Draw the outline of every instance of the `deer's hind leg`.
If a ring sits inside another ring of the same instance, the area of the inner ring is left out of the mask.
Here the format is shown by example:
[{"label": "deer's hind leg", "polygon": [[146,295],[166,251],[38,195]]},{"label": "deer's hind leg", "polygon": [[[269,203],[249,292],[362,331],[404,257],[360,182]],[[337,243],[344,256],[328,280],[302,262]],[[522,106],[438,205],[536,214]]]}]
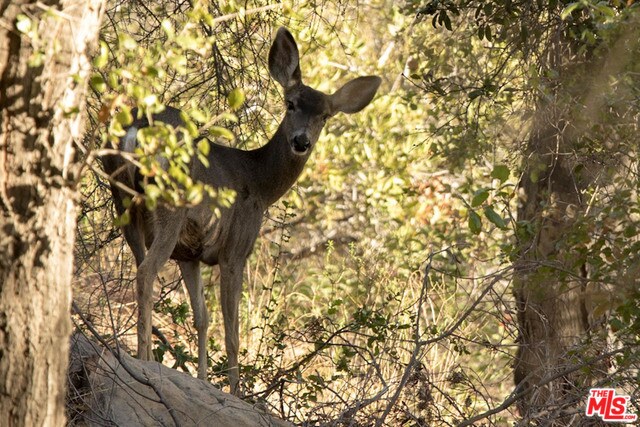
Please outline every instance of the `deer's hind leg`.
[{"label": "deer's hind leg", "polygon": [[209,318],[206,306],[202,281],[199,261],[181,261],[178,263],[186,286],[188,291],[194,318],[194,323],[198,336],[198,379],[207,380],[207,368],[208,364],[207,347],[207,334],[209,323]]},{"label": "deer's hind leg", "polygon": [[243,271],[245,264],[245,259],[241,259],[234,262],[220,262],[220,299],[224,323],[225,339],[225,345],[228,361],[228,374],[230,385],[230,392],[237,395],[239,391],[239,370],[238,363],[239,341],[239,305],[242,289],[243,275]]},{"label": "deer's hind leg", "polygon": [[[146,250],[145,246],[144,223],[143,212],[136,205],[130,207],[130,222],[122,227],[124,237],[134,256],[136,267],[139,267],[144,259]],[[113,185],[111,187],[114,205],[117,215],[123,215],[127,210],[123,201],[130,196]]]},{"label": "deer's hind leg", "polygon": [[131,222],[123,227],[123,232],[125,239],[133,254],[137,268],[139,268],[145,257],[146,250],[145,245],[144,226],[142,217],[134,210],[132,209]]}]

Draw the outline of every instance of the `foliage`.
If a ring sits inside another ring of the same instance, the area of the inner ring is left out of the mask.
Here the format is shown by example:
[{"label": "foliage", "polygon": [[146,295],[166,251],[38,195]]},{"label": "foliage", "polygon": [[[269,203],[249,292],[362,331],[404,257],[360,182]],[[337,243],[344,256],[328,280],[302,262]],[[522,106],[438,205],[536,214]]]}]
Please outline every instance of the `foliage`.
[{"label": "foliage", "polygon": [[[207,145],[193,146],[194,137],[208,128],[208,137],[248,149],[262,145],[274,130],[282,108],[276,86],[268,81],[265,58],[273,28],[287,24],[300,42],[304,82],[328,93],[355,74],[379,74],[386,82],[373,104],[357,115],[337,117],[329,123],[295,189],[268,212],[261,239],[247,268],[241,318],[241,373],[248,398],[265,403],[282,417],[306,425],[335,424],[444,425],[481,415],[497,426],[517,419],[512,405],[491,413],[513,391],[511,369],[517,332],[515,303],[509,289],[520,241],[536,233],[536,224],[519,221],[516,215],[525,144],[538,98],[553,97],[555,86],[565,83],[546,61],[546,41],[557,30],[579,42],[565,61],[602,56],[637,10],[618,2],[407,1],[401,6],[391,1],[373,0],[362,2],[314,2],[262,8],[263,3],[175,3],[168,1],[111,3],[100,49],[95,56],[94,99],[90,106],[96,137],[103,144],[116,141],[132,118],[132,105],[144,115],[163,109],[164,103],[186,110],[186,129],[153,128],[136,157],[156,186],[146,185],[144,195],[133,195],[148,203],[197,203],[206,189],[189,180],[186,167],[189,157],[206,153]],[[637,341],[640,331],[637,276],[638,230],[636,151],[639,61],[630,61],[603,98],[617,119],[607,115],[588,124],[578,123],[587,101],[577,95],[570,103],[581,138],[574,155],[577,165],[613,152],[627,160],[612,164],[580,190],[588,206],[561,243],[563,250],[575,255],[575,263],[592,269],[590,279],[610,287],[593,298],[597,313],[607,314],[621,352],[615,371],[616,381],[632,383],[630,371],[637,363]],[[114,340],[131,327],[131,259],[111,221],[103,177],[86,175],[77,252],[77,275],[84,285],[75,294],[97,318],[113,320],[100,325]],[[163,284],[157,317],[170,345],[160,342],[155,351],[166,362],[192,371],[195,341],[178,275],[170,270]],[[211,323],[210,334],[211,380],[225,385],[215,268],[206,272]],[[552,275],[560,277],[560,271],[549,266]]]},{"label": "foliage", "polygon": [[[477,143],[473,151],[460,143],[453,146],[467,150],[461,157],[458,151],[441,151],[455,162],[489,155],[493,164],[512,158],[515,153],[523,159],[521,168],[508,167],[521,175],[521,182],[541,182],[551,176],[551,165],[568,170],[567,183],[552,183],[556,188],[568,183],[578,198],[555,201],[568,204],[565,216],[558,223],[571,225],[562,228],[547,257],[535,257],[540,231],[554,225],[515,218],[514,199],[521,208],[530,194],[505,192],[498,200],[500,209],[482,209],[486,219],[502,229],[509,219],[511,240],[500,244],[502,256],[518,261],[524,252],[535,262],[520,266],[535,273],[526,277],[528,289],[535,289],[536,284],[556,288],[556,296],[581,283],[589,322],[593,327],[584,339],[570,350],[587,383],[596,370],[599,384],[616,384],[634,392],[633,370],[638,361],[636,341],[639,331],[617,330],[633,321],[628,306],[638,306],[635,297],[623,301],[611,296],[638,288],[637,270],[625,262],[635,262],[635,256],[626,251],[637,241],[635,206],[637,187],[637,143],[629,131],[637,133],[637,109],[638,8],[630,3],[585,1],[575,2],[503,2],[499,1],[445,2],[408,2],[408,9],[417,14],[417,22],[429,20],[433,27],[453,35],[443,44],[450,47],[442,58],[432,54],[407,63],[413,68],[411,77],[422,90],[416,98],[430,101],[434,98],[442,100],[444,118],[456,117],[436,129],[444,136],[439,140],[465,141],[464,136],[472,132]],[[543,128],[557,130],[558,145],[543,152],[528,149],[532,131],[539,129],[541,111]],[[615,354],[625,348],[614,369],[604,373],[598,366],[600,358],[589,359],[594,353]],[[494,201],[486,187],[476,185],[469,206]],[[468,209],[468,226],[473,233],[481,233],[484,219],[477,210]],[[554,198],[534,208],[543,216],[554,209]],[[471,70],[463,64],[471,59],[479,67]],[[616,324],[612,330],[601,326],[608,321]],[[553,295],[548,290],[539,290],[539,294]],[[616,313],[625,312],[625,323]],[[560,409],[551,416],[562,417]]]}]

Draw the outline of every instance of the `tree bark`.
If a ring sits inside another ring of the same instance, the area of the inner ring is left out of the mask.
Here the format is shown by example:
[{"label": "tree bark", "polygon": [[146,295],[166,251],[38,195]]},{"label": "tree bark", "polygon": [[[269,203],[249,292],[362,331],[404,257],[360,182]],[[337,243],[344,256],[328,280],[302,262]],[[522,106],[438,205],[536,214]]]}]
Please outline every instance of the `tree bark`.
[{"label": "tree bark", "polygon": [[558,414],[553,412],[569,402],[580,402],[583,379],[578,371],[547,382],[546,380],[580,362],[570,357],[571,350],[577,347],[590,329],[589,319],[585,298],[585,285],[580,279],[582,273],[565,239],[582,211],[582,204],[568,163],[560,153],[569,148],[569,142],[561,130],[563,122],[552,112],[540,114],[539,127],[530,137],[529,160],[520,185],[521,203],[518,213],[518,221],[526,221],[535,232],[522,241],[522,254],[517,264],[514,288],[518,311],[518,322],[520,330],[519,344],[514,371],[516,385],[524,389],[534,389],[520,403],[519,408],[522,416],[544,423],[542,414],[546,414],[556,422],[561,422]]},{"label": "tree bark", "polygon": [[86,52],[88,46],[96,41],[103,8],[103,0],[72,0],[50,1],[0,0],[0,302],[0,426],[64,425],[65,421],[64,402],[69,348],[71,283],[76,212],[76,184],[79,167],[74,162],[74,144],[82,138],[84,101],[90,64]]},{"label": "tree bark", "polygon": [[[639,30],[632,20],[602,53],[584,59],[576,65],[571,63],[575,49],[568,41],[556,40],[550,51],[550,57],[561,58],[551,68],[559,76],[553,100],[540,101],[535,122],[530,136],[519,191],[520,256],[515,265],[514,292],[518,309],[519,345],[514,368],[515,383],[520,389],[530,391],[518,404],[524,420],[544,425],[601,425],[601,420],[584,418],[584,403],[590,387],[607,374],[608,364],[601,356],[606,351],[606,323],[594,313],[594,299],[605,290],[605,285],[589,278],[589,256],[599,257],[600,253],[586,255],[592,231],[584,228],[584,218],[589,216],[588,205],[594,200],[586,200],[583,190],[595,184],[605,187],[613,182],[613,174],[624,162],[614,154],[634,143],[616,135],[616,126],[623,126],[624,114],[616,114],[613,107],[607,103],[607,98],[623,98],[609,82],[613,79],[621,79],[637,48]],[[599,152],[586,155],[579,149],[585,137],[606,143]],[[592,134],[592,128],[609,130],[608,134]],[[625,158],[633,157],[626,149]]]}]

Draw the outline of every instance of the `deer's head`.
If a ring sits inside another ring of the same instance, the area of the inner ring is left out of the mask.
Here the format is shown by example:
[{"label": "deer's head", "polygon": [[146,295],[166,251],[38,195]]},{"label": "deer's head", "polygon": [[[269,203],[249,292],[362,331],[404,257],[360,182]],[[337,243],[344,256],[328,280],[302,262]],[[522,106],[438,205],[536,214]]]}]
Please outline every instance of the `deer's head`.
[{"label": "deer's head", "polygon": [[328,118],[340,112],[349,114],[359,112],[371,102],[381,82],[380,78],[376,76],[359,77],[348,82],[332,95],[327,95],[303,84],[301,76],[299,61],[299,53],[295,40],[288,30],[282,27],[277,32],[269,53],[269,68],[271,76],[283,87],[286,106],[286,114],[282,126],[293,153],[300,156],[305,156],[310,153],[318,138]]}]

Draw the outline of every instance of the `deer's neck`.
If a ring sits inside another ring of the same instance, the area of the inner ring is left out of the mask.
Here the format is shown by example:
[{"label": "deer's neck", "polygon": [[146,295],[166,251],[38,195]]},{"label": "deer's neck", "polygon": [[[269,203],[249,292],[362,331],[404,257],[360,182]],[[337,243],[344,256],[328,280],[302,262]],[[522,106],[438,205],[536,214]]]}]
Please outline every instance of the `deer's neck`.
[{"label": "deer's neck", "polygon": [[277,131],[267,144],[260,148],[252,151],[254,163],[254,185],[259,195],[263,202],[265,209],[283,196],[294,184],[302,172],[308,158],[308,154],[303,156],[296,155],[292,152],[290,144],[286,137],[282,123]]}]

